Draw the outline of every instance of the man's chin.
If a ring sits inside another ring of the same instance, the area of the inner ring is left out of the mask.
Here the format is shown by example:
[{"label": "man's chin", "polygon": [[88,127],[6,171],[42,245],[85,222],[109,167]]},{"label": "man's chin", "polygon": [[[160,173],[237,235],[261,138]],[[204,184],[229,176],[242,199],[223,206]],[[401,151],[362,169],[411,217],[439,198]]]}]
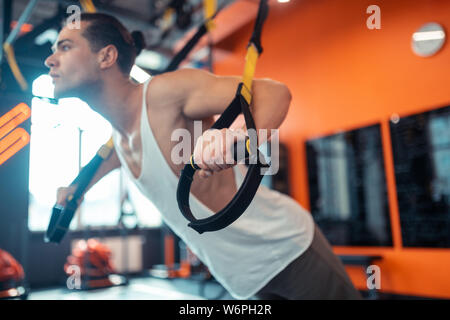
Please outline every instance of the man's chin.
[{"label": "man's chin", "polygon": [[54,97],[55,99],[70,98],[75,98],[79,96],[74,92],[69,91],[71,90],[65,90],[59,89],[56,87],[55,86],[54,93]]}]

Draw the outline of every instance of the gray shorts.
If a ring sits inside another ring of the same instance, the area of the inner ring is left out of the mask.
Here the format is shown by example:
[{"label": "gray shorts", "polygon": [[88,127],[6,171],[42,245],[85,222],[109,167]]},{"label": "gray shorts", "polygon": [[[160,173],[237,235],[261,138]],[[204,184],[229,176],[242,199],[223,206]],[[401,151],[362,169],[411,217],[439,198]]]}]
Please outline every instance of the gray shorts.
[{"label": "gray shorts", "polygon": [[292,262],[276,276],[262,289],[256,295],[256,299],[287,299],[292,300],[315,299],[362,299],[360,294],[353,285],[341,261],[333,252],[329,243],[317,225],[315,225],[314,236],[311,246],[300,256]]}]

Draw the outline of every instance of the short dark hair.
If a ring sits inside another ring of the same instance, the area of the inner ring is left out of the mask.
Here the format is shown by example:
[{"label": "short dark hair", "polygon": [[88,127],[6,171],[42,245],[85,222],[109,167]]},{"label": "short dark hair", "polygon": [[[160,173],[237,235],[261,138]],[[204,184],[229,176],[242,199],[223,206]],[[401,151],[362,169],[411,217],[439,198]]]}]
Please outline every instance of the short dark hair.
[{"label": "short dark hair", "polygon": [[118,54],[117,63],[120,69],[125,75],[129,75],[136,58],[145,46],[145,40],[142,31],[134,31],[130,33],[118,19],[110,15],[99,13],[82,13],[80,19],[82,21],[88,22],[87,27],[83,30],[82,35],[88,40],[90,47],[93,52],[97,52],[106,46],[112,44],[117,48]]}]

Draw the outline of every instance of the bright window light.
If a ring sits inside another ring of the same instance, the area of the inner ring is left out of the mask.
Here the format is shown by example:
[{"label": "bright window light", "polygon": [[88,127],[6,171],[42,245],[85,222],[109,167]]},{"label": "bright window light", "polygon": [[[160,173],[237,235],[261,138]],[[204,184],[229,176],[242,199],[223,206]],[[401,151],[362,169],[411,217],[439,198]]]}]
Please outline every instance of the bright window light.
[{"label": "bright window light", "polygon": [[138,82],[141,83],[143,83],[148,80],[151,76],[145,71],[136,65],[133,65],[132,70],[131,68],[130,76]]},{"label": "bright window light", "polygon": [[54,85],[52,81],[52,78],[47,74],[45,74],[40,76],[36,79],[35,80],[32,85],[32,91],[33,95],[38,96],[50,98],[54,98]]},{"label": "bright window light", "polygon": [[[60,99],[58,105],[52,104],[40,98],[33,98],[31,105],[32,110],[31,123],[30,159],[29,191],[30,195],[28,228],[33,231],[46,231],[52,208],[56,200],[56,192],[58,187],[68,186],[78,173],[80,168],[88,163],[99,149],[110,137],[112,133],[112,126],[101,115],[91,110],[87,104],[79,99],[72,98]],[[120,214],[120,179],[122,174],[120,170],[114,170],[100,181],[85,195],[85,199],[81,207],[81,216],[77,215],[71,225],[72,230],[88,226],[117,226]],[[53,86],[48,75],[42,75],[33,82],[33,94],[40,97],[53,97]],[[139,198],[134,206],[141,208],[139,211],[144,215],[153,216],[138,222],[141,226],[157,226],[161,223],[158,211],[152,206],[146,206],[146,211],[142,208],[144,201]],[[133,197],[143,196],[133,190]]]}]

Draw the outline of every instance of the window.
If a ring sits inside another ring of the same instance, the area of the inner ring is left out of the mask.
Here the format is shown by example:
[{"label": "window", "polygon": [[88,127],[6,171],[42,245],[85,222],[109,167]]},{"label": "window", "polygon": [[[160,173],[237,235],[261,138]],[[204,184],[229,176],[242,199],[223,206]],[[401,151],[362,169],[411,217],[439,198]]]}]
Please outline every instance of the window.
[{"label": "window", "polygon": [[329,240],[332,245],[355,246],[388,246],[392,245],[387,194],[379,125],[375,125],[307,141],[306,146],[307,150],[308,172],[311,212],[315,220]]},{"label": "window", "polygon": [[398,121],[390,124],[399,210],[403,242],[403,246],[438,247],[450,248],[450,114],[450,106],[439,109],[402,118]]},{"label": "window", "polygon": [[[102,144],[108,140],[112,132],[112,127],[106,120],[97,113],[91,110],[88,105],[78,99],[60,99],[58,106],[38,98],[33,98],[32,107],[30,153],[30,167],[29,188],[30,194],[29,217],[28,225],[31,231],[43,231],[47,228],[53,206],[56,200],[56,191],[58,187],[69,185],[78,173],[80,168],[88,163]],[[100,181],[87,193],[78,213],[71,225],[72,230],[88,226],[116,226],[120,217],[121,207],[120,200],[121,170],[114,170]],[[139,218],[138,222],[139,226],[156,226],[160,224],[159,212],[140,193],[136,188],[131,187],[129,192],[132,206]],[[36,79],[33,84],[33,95],[52,97],[53,86],[49,77],[45,75]]]}]

